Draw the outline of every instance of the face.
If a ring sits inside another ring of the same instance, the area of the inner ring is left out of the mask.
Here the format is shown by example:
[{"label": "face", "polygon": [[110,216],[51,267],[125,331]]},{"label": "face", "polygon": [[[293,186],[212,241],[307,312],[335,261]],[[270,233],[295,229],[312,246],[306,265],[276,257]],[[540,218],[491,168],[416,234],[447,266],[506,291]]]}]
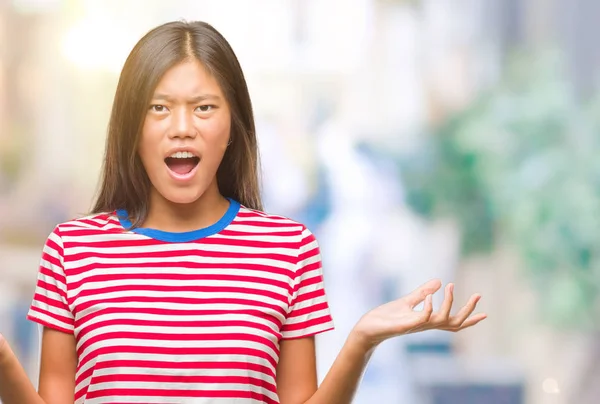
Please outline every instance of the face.
[{"label": "face", "polygon": [[193,203],[208,192],[218,192],[216,178],[217,171],[229,142],[231,120],[229,107],[218,83],[198,61],[180,63],[167,71],[158,84],[147,111],[138,150],[142,162],[153,187],[153,197],[159,196],[172,203],[185,204]]}]

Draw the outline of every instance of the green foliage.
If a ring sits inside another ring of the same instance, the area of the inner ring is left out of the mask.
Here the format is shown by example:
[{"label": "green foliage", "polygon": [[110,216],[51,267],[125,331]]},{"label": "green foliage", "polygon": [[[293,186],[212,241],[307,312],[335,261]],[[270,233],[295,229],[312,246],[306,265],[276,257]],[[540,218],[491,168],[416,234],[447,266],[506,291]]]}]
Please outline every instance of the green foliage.
[{"label": "green foliage", "polygon": [[591,102],[584,105],[576,101],[567,83],[562,77],[557,58],[551,56],[519,55],[509,67],[502,82],[488,94],[484,95],[470,108],[454,117],[429,136],[420,153],[402,161],[402,174],[407,190],[409,204],[418,212],[428,217],[452,215],[460,221],[464,232],[463,251],[464,255],[490,251],[500,238],[516,247],[521,255],[533,282],[539,289],[544,307],[542,316],[557,326],[597,327],[600,278],[600,102]]}]

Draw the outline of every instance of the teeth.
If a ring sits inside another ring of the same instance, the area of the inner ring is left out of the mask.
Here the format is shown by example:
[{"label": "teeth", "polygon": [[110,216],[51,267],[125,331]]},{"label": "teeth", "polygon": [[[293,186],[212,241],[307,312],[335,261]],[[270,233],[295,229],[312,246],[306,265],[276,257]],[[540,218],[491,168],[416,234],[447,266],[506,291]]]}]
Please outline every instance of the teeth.
[{"label": "teeth", "polygon": [[174,153],[169,157],[174,158],[193,158],[194,156],[191,152],[184,151],[182,152],[178,152]]}]

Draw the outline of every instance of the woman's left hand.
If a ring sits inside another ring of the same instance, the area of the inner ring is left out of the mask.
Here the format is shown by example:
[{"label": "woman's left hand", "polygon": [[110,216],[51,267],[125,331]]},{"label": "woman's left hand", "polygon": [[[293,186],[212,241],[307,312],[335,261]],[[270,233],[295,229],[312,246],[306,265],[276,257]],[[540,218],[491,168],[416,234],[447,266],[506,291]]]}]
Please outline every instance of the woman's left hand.
[{"label": "woman's left hand", "polygon": [[[445,330],[453,332],[460,331],[475,325],[487,317],[484,313],[471,316],[481,296],[477,294],[472,295],[467,304],[458,311],[455,315],[451,315],[453,300],[453,284],[448,284],[445,289],[445,298],[438,312],[433,313],[432,302],[432,295],[441,288],[441,282],[437,280],[431,280],[404,297],[377,307],[364,315],[353,329],[352,334],[365,348],[370,349],[388,339],[396,336],[434,329]],[[424,301],[423,311],[417,311],[413,309]]]}]

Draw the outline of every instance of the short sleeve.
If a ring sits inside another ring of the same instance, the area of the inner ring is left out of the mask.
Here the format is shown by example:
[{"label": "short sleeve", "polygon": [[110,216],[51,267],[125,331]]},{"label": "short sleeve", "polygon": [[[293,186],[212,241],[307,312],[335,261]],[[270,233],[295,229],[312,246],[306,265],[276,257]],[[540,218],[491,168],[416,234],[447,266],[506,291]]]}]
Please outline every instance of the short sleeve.
[{"label": "short sleeve", "polygon": [[58,226],[49,236],[46,241],[43,249],[39,267],[36,287],[32,303],[27,315],[28,319],[44,326],[68,333],[72,334],[74,330],[74,318],[67,302],[67,282],[64,267],[64,253],[62,240],[59,231]]},{"label": "short sleeve", "polygon": [[282,339],[292,339],[306,337],[332,330],[334,326],[324,286],[323,274],[320,249],[316,237],[303,225],[293,288],[290,309],[282,329]]}]

